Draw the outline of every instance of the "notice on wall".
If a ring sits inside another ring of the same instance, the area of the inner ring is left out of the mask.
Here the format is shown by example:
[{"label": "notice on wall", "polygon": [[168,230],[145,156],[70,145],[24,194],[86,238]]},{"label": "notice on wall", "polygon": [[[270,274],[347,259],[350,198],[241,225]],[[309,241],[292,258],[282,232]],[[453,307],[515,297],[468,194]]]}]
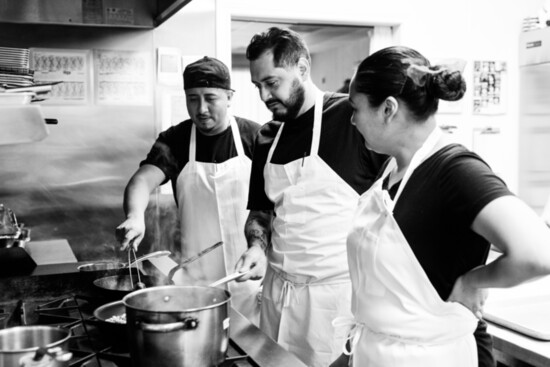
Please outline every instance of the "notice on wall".
[{"label": "notice on wall", "polygon": [[158,84],[169,86],[182,90],[183,90],[182,65],[182,56],[178,48],[159,47],[157,50],[157,80]]},{"label": "notice on wall", "polygon": [[115,24],[130,25],[134,24],[134,10],[131,8],[107,7],[105,10],[105,16],[104,14],[105,23],[110,24]]},{"label": "notice on wall", "polygon": [[476,128],[472,131],[473,135],[472,150],[475,152],[486,161],[497,175],[501,175],[506,169],[506,162],[503,161],[503,152],[507,151],[500,129],[492,127],[487,127],[485,128]]},{"label": "notice on wall", "polygon": [[473,70],[473,114],[502,114],[506,113],[506,90],[507,86],[506,79],[507,73],[506,66],[506,62],[496,61],[474,61]]},{"label": "notice on wall", "polygon": [[31,51],[31,67],[34,71],[34,84],[61,82],[61,83],[53,85],[50,93],[42,103],[45,104],[86,104],[90,102],[90,71],[89,56],[90,52],[87,50],[73,50],[34,48]]},{"label": "notice on wall", "polygon": [[114,50],[94,50],[94,63],[96,91],[96,103],[104,105],[152,105],[152,78],[153,74],[152,67],[151,54],[147,52]]}]

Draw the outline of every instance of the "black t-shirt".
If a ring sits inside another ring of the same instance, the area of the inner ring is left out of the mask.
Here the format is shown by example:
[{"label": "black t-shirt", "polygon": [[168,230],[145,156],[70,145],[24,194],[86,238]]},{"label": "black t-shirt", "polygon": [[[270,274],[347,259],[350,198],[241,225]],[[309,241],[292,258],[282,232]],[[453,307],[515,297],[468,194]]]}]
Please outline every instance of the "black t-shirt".
[{"label": "black t-shirt", "polygon": [[[323,114],[319,147],[319,156],[346,182],[356,191],[361,194],[369,188],[374,181],[386,157],[373,152],[366,148],[362,136],[350,122],[352,111],[345,94],[325,93],[323,104]],[[313,107],[296,119],[285,123],[284,129],[273,154],[271,163],[278,164],[285,164],[310,154],[312,139],[314,109]],[[252,165],[248,206],[249,210],[272,210],[274,206],[265,193],[263,172],[269,151],[276,135],[281,125],[279,121],[271,121],[262,127],[257,137]]]},{"label": "black t-shirt", "polygon": [[[442,299],[446,300],[450,294],[455,281],[458,277],[475,267],[485,264],[490,247],[489,242],[471,229],[472,222],[485,205],[499,197],[512,194],[503,182],[478,155],[457,144],[451,144],[439,150],[421,164],[412,174],[395,206],[393,213],[396,221],[428,277]],[[398,185],[394,185],[390,191],[390,197],[395,195]]]},{"label": "black t-shirt", "polygon": [[[160,133],[158,137],[146,158],[139,165],[150,164],[155,166],[163,171],[166,177],[164,182],[171,181],[175,193],[175,186],[177,182],[177,178],[182,170],[189,160],[189,150],[192,122],[191,120],[186,120]],[[233,157],[237,156],[237,152],[231,127],[229,127],[219,134],[211,136],[204,135],[196,128],[196,160],[201,162],[216,163],[221,163]],[[255,137],[261,125],[249,120],[238,117],[235,117],[238,127],[245,154],[252,159],[253,154]]]},{"label": "black t-shirt", "polygon": [[[473,268],[485,264],[490,247],[489,242],[470,229],[472,223],[481,210],[494,199],[512,194],[501,179],[493,173],[488,165],[476,154],[457,144],[453,144],[443,148],[427,159],[413,172],[394,208],[394,216],[400,228],[435,289],[443,300],[447,299],[457,278]],[[492,340],[486,329],[486,324],[481,320],[474,334],[478,351],[479,367],[494,367],[494,359],[492,355]],[[395,184],[389,191],[391,198],[395,196],[399,185]]]}]

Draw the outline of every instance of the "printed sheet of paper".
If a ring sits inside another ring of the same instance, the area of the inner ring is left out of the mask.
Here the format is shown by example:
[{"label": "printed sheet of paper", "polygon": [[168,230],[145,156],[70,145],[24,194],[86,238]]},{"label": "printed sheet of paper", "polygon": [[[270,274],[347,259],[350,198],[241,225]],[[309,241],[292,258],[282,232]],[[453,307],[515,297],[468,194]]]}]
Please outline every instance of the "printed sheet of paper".
[{"label": "printed sheet of paper", "polygon": [[96,90],[96,103],[104,105],[152,105],[152,81],[153,77],[152,60],[152,54],[148,52],[113,50],[94,50],[94,62]]},{"label": "printed sheet of paper", "polygon": [[506,112],[507,80],[507,66],[506,62],[496,61],[474,61],[473,80],[473,114],[479,115],[486,114],[502,114]]},{"label": "printed sheet of paper", "polygon": [[35,84],[60,81],[61,83],[52,86],[51,93],[46,100],[40,103],[47,104],[86,104],[90,102],[90,71],[89,56],[90,52],[87,50],[72,50],[31,48],[31,67],[34,71],[34,80]]}]

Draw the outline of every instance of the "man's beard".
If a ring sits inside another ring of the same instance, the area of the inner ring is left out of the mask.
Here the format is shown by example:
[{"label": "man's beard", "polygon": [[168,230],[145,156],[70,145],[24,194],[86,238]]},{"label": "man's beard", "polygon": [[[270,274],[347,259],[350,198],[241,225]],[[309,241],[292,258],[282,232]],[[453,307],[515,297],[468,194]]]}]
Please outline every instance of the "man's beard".
[{"label": "man's beard", "polygon": [[285,122],[296,118],[305,101],[305,91],[299,80],[300,79],[295,78],[291,86],[291,90],[289,98],[285,102],[279,101],[281,103],[286,107],[286,111],[277,111],[273,112],[273,119],[277,121]]}]

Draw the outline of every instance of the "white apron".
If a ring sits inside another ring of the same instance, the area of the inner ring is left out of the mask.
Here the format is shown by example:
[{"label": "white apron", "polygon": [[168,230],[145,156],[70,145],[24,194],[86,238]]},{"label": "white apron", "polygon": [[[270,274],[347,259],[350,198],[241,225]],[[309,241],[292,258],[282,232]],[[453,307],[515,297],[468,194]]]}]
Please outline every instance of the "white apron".
[{"label": "white apron", "polygon": [[478,322],[472,312],[459,303],[443,301],[429,280],[405,238],[393,216],[393,208],[413,171],[426,158],[430,156],[441,135],[441,130],[437,127],[413,158],[393,201],[386,190],[381,189],[383,181],[395,166],[395,159],[391,161],[383,175],[361,198],[347,243],[349,267],[353,286],[353,309],[356,325],[352,353],[353,366],[386,367],[477,367],[477,348],[473,334]]},{"label": "white apron", "polygon": [[268,254],[268,267],[264,282],[260,328],[285,348],[296,355],[308,366],[326,366],[339,355],[347,330],[335,330],[330,321],[338,316],[351,315],[351,286],[347,264],[345,243],[359,196],[351,187],[318,156],[323,105],[323,93],[319,92],[316,99],[312,143],[310,155],[283,165],[270,163],[284,126],[280,128],[268,155],[264,173],[266,194],[275,204],[275,215],[272,225],[272,245]]},{"label": "white apron", "polygon": [[[234,271],[234,266],[242,253],[247,250],[247,242],[244,233],[244,226],[248,213],[246,208],[251,164],[250,159],[245,155],[238,127],[234,117],[231,117],[230,124],[238,155],[222,163],[208,163],[196,161],[196,126],[192,125],[189,149],[189,161],[178,177],[176,187],[182,234],[182,257],[187,258],[222,240],[224,244],[183,269],[193,281],[193,285],[205,285],[217,280]],[[228,284],[232,296],[231,305],[256,325],[259,321],[259,306],[257,296],[261,281],[249,281],[240,283],[233,281]]]}]

